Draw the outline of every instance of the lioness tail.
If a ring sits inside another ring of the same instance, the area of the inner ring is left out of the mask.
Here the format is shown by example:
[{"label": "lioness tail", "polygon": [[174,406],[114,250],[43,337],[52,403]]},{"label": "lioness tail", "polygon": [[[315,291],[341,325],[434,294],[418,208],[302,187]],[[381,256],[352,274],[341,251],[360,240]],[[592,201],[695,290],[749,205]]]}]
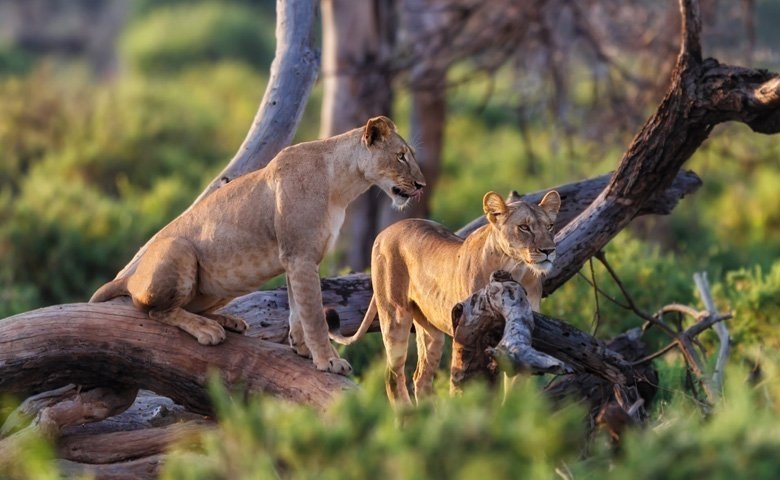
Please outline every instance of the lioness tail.
[{"label": "lioness tail", "polygon": [[368,308],[359,328],[355,334],[350,337],[343,336],[340,331],[340,320],[335,310],[330,309],[326,310],[326,317],[328,324],[330,339],[342,345],[349,345],[361,339],[368,330],[376,317],[377,313],[375,298],[372,295]]},{"label": "lioness tail", "polygon": [[89,301],[89,303],[95,303],[102,302],[121,296],[125,296],[129,294],[126,285],[126,278],[118,278],[107,283],[100,287],[92,296]]}]

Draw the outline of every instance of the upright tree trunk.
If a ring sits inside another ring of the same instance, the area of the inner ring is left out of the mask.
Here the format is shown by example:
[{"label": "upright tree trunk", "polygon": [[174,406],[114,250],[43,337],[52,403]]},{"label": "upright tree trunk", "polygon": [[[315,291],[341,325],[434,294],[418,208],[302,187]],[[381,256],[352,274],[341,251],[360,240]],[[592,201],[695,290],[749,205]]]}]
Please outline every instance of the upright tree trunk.
[{"label": "upright tree trunk", "polygon": [[[323,65],[322,72],[324,92],[321,116],[320,137],[327,137],[344,132],[362,124],[369,118],[378,115],[391,116],[393,95],[390,62],[394,49],[396,25],[394,0],[322,0],[323,39]],[[345,257],[341,262],[354,270],[362,270],[368,267],[373,238],[385,225],[381,223],[379,212],[390,208],[390,202],[378,189],[372,188],[368,193],[352,203],[348,211],[340,244],[346,248]]]}]

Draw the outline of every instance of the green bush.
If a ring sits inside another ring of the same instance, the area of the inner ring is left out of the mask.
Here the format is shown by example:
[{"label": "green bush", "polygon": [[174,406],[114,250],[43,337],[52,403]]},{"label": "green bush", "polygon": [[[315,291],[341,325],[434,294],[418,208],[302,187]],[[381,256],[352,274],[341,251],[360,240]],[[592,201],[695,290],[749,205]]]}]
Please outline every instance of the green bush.
[{"label": "green bush", "polygon": [[780,345],[780,336],[777,331],[780,326],[780,260],[776,260],[767,272],[759,266],[749,269],[742,269],[727,273],[724,282],[714,287],[714,298],[726,300],[720,302],[719,307],[723,312],[732,312],[735,318],[726,321],[740,359],[746,352],[758,346],[769,351],[776,351]]},{"label": "green bush", "polygon": [[[664,253],[656,244],[635,239],[630,232],[626,231],[618,235],[604,250],[606,258],[638,308],[650,315],[671,302],[688,304],[696,301],[694,294],[693,271],[673,253]],[[593,274],[599,291],[597,301],[591,277],[591,263],[586,263],[581,271],[551,295],[542,301],[541,312],[562,319],[586,331],[593,332],[598,320],[598,337],[608,338],[634,327],[641,326],[644,321],[626,307],[627,303],[618,285],[600,262],[595,257],[592,261]],[[651,338],[657,332],[651,331]]]},{"label": "green bush", "polygon": [[171,73],[195,66],[214,63],[223,60],[241,61],[265,71],[273,59],[275,40],[275,20],[256,9],[235,3],[215,2],[199,2],[175,4],[154,9],[134,21],[124,33],[121,42],[121,50],[130,65],[145,73]]},{"label": "green bush", "polygon": [[70,97],[63,86],[51,81],[51,69],[43,67],[23,77],[0,78],[0,160],[0,191],[17,191],[21,180],[31,167],[43,158],[46,153],[61,148],[70,131],[74,117],[72,106],[66,99]]},{"label": "green bush", "polygon": [[361,389],[342,396],[324,413],[263,398],[244,405],[216,390],[220,428],[207,436],[202,453],[179,453],[166,462],[162,478],[179,479],[214,478],[292,478],[353,479],[376,478],[400,479],[459,478],[551,478],[559,462],[576,460],[584,436],[581,410],[573,408],[551,413],[539,391],[531,383],[521,382],[504,403],[501,395],[475,385],[467,390],[462,397],[436,399],[436,406],[427,404],[397,416],[389,406],[384,390],[381,371],[375,370],[367,375]]},{"label": "green bush", "polygon": [[31,55],[9,47],[0,42],[0,76],[15,75],[22,75],[28,73],[35,61]]},{"label": "green bush", "polygon": [[[183,210],[237,149],[252,119],[264,80],[245,66],[234,63],[221,63],[196,75],[185,75],[175,81],[128,77],[117,83],[91,87],[52,85],[52,77],[42,70],[25,79],[11,79],[0,83],[0,109],[10,114],[0,116],[1,167],[10,173],[0,181],[0,252],[5,260],[0,266],[0,317],[47,304],[86,300],[97,285],[111,278],[155,231]],[[32,96],[27,109],[16,101],[22,92],[53,92]]]},{"label": "green bush", "polygon": [[635,479],[683,479],[700,478],[729,480],[734,478],[775,479],[780,463],[776,454],[780,444],[778,413],[777,409],[778,391],[777,363],[776,358],[765,358],[766,378],[756,386],[745,385],[746,372],[733,367],[727,371],[727,387],[723,399],[712,414],[705,419],[690,401],[679,395],[660,412],[660,416],[644,429],[631,431],[626,436],[621,458],[609,460],[603,455],[600,462],[595,459],[575,466],[575,478]]}]

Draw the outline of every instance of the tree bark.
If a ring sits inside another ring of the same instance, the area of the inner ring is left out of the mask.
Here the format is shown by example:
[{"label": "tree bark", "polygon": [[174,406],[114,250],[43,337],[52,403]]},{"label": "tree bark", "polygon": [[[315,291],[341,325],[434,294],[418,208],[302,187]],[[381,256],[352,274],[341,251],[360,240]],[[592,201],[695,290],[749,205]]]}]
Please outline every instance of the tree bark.
[{"label": "tree bark", "polygon": [[217,347],[202,346],[181,330],[154,321],[131,305],[123,302],[62,305],[31,311],[5,319],[0,324],[0,384],[4,393],[24,396],[74,383],[87,388],[96,386],[141,387],[166,396],[194,412],[206,414],[213,413],[207,389],[210,378],[217,374],[228,389],[244,388],[248,391],[263,392],[297,403],[305,403],[324,410],[337,392],[355,386],[343,376],[318,372],[310,360],[299,357],[287,346],[230,333],[225,342]]},{"label": "tree bark", "polygon": [[[324,138],[339,134],[364,123],[369,118],[379,115],[392,116],[393,93],[391,63],[394,52],[396,30],[395,0],[365,0],[358,2],[351,0],[322,0],[323,28],[323,98],[320,137]],[[362,271],[368,267],[373,240],[377,233],[388,224],[380,212],[391,210],[391,201],[376,187],[372,187],[366,194],[362,195],[349,206],[339,242],[345,257],[338,262],[354,271]]]}]

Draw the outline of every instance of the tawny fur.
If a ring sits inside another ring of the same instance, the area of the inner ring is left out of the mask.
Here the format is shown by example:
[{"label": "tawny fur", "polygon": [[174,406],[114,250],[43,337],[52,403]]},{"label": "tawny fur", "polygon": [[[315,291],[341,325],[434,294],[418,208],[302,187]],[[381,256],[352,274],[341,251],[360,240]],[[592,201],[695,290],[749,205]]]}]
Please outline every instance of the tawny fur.
[{"label": "tawny fur", "polygon": [[148,313],[150,318],[179,327],[194,336],[202,344],[218,344],[226,338],[224,328],[241,332],[248,326],[242,320],[214,312],[235,297],[251,292],[275,276],[286,272],[290,307],[290,343],[299,355],[311,356],[318,369],[347,375],[352,369],[330,344],[323,314],[319,274],[319,263],[338,235],[348,204],[372,185],[377,185],[391,197],[395,206],[401,209],[412,198],[418,197],[425,183],[412,150],[387,117],[375,117],[364,126],[331,138],[299,144],[284,149],[264,168],[236,179],[220,188],[164,227],[150,244],[133,269],[97,290],[90,301],[98,302],[121,296],[130,296],[137,307]]},{"label": "tawny fur", "polygon": [[533,310],[538,311],[542,294],[542,277],[551,268],[555,255],[553,225],[560,206],[560,195],[552,190],[536,205],[521,201],[508,204],[495,192],[488,192],[483,199],[483,208],[489,222],[463,240],[441,225],[431,221],[416,219],[404,220],[391,225],[377,236],[372,250],[371,273],[374,294],[361,326],[353,337],[346,338],[333,331],[330,338],[340,343],[348,344],[360,339],[378,313],[387,359],[387,392],[393,403],[410,404],[404,371],[409,334],[414,323],[416,333],[418,361],[414,376],[415,395],[418,399],[431,393],[433,376],[440,362],[445,334],[453,336],[451,313],[453,306],[487,284],[491,273],[497,270],[506,270],[524,287]]}]

